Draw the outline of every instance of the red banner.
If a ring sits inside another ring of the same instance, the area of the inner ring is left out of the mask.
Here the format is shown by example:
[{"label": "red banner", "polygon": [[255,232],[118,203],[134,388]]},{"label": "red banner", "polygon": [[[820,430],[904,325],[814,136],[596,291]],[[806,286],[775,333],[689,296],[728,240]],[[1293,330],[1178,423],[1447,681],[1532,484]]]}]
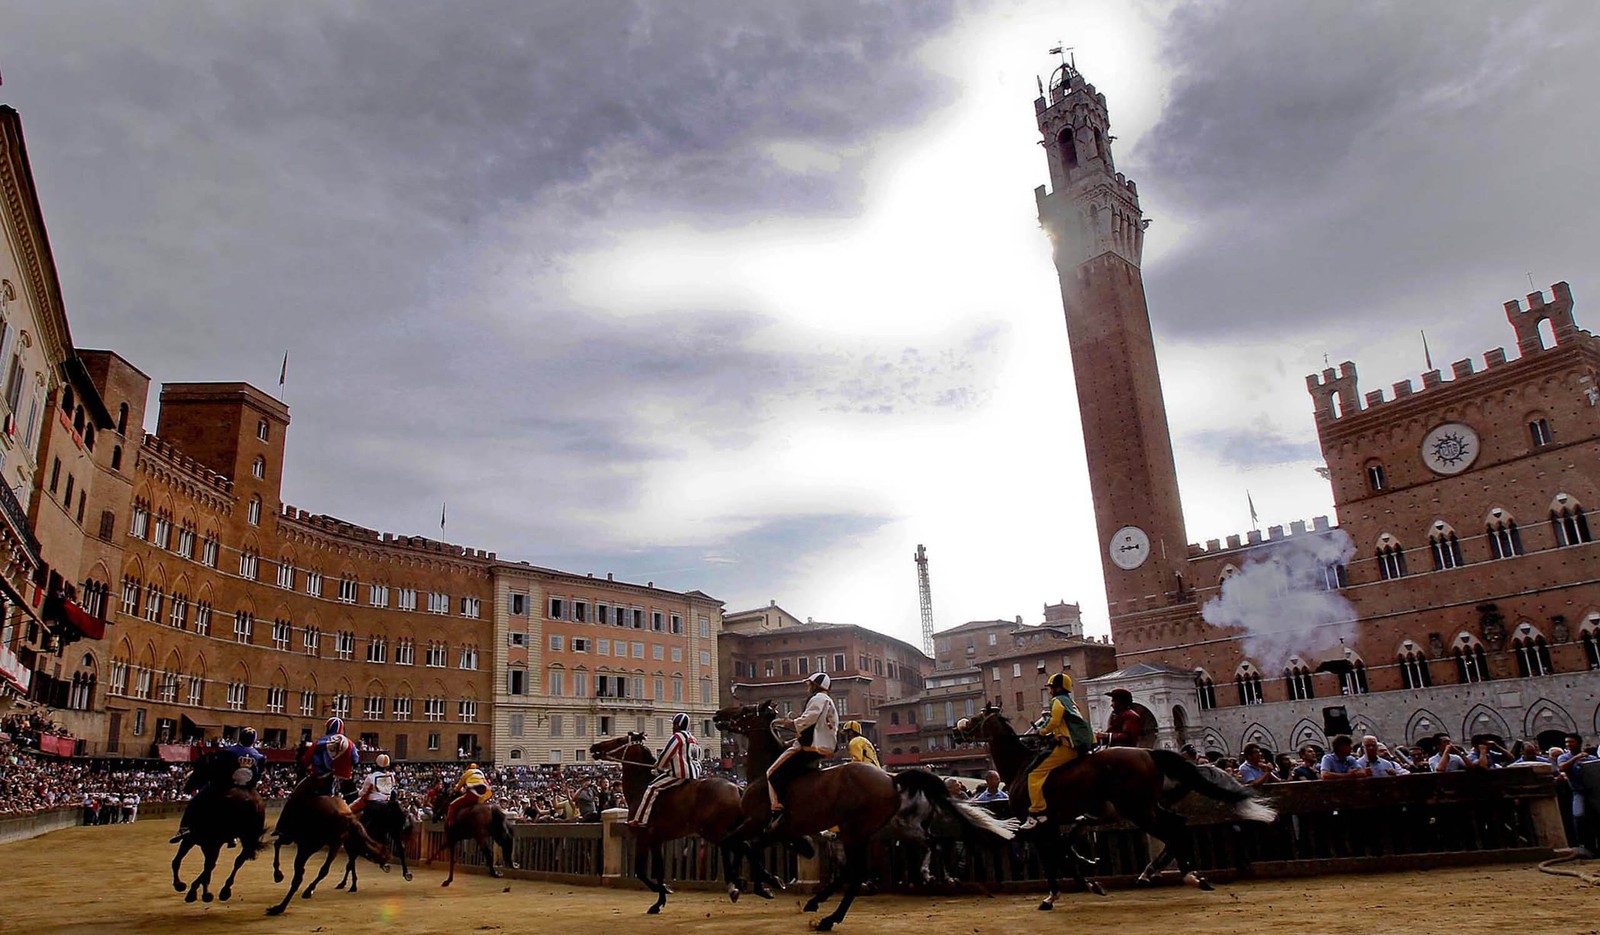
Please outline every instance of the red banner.
[{"label": "red banner", "polygon": [[179,744],[159,744],[157,748],[160,759],[166,762],[175,763],[192,762],[198,760],[200,747],[195,745]]},{"label": "red banner", "polygon": [[105,632],[105,622],[87,613],[76,603],[69,601],[62,601],[62,607],[66,620],[86,638],[98,640],[104,638]]},{"label": "red banner", "polygon": [[74,754],[76,746],[75,738],[68,736],[59,736],[44,734],[39,737],[39,748],[43,753],[47,753],[62,757],[69,757]]}]

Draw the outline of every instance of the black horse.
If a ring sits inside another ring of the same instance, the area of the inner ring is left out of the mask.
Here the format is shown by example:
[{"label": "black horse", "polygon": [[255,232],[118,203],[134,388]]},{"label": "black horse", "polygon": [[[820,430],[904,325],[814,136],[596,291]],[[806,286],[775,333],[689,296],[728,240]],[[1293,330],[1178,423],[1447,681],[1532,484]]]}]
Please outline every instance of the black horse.
[{"label": "black horse", "polygon": [[[403,793],[397,792],[386,802],[367,802],[359,816],[360,822],[372,839],[386,846],[390,854],[398,856],[404,879],[409,882],[414,878],[408,868],[406,848],[416,828]],[[349,883],[348,892],[355,893],[358,885],[356,867],[358,852],[347,844],[346,848],[348,859],[345,876],[335,888],[344,889]]]},{"label": "black horse", "polygon": [[[198,891],[209,904],[213,898],[209,887],[221,849],[232,841],[239,841],[239,853],[228,877],[218,895],[223,902],[231,898],[234,879],[243,863],[255,857],[265,833],[265,805],[254,789],[236,784],[235,773],[239,768],[237,758],[220,749],[205,756],[196,766],[186,783],[186,790],[194,796],[185,813],[185,824],[189,830],[181,840],[172,864],[174,890],[181,892],[187,889],[186,902],[196,901]],[[198,846],[206,859],[202,872],[186,887],[179,877],[180,866],[188,851]]]}]

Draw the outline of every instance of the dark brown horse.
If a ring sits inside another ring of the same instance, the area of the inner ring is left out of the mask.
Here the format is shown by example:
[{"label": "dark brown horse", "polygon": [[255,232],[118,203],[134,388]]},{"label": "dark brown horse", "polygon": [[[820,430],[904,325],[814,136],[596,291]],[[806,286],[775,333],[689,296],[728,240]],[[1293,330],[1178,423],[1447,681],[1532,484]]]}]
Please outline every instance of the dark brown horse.
[{"label": "dark brown horse", "polygon": [[[407,865],[407,847],[415,831],[415,823],[411,816],[406,795],[397,789],[385,803],[368,801],[359,814],[358,819],[371,838],[383,844],[390,854],[398,858],[404,880],[410,882],[414,878]],[[344,876],[335,889],[345,889],[348,883],[348,892],[353,894],[358,891],[357,850],[347,845],[347,864]]]},{"label": "dark brown horse", "polygon": [[261,846],[265,828],[265,806],[259,795],[252,789],[235,785],[231,774],[237,766],[237,758],[218,750],[199,764],[187,782],[186,790],[195,795],[189,814],[191,826],[189,832],[182,840],[172,863],[174,890],[184,892],[186,887],[179,877],[181,863],[190,849],[199,846],[205,858],[204,869],[187,887],[186,902],[195,902],[198,890],[208,904],[213,898],[209,886],[220,852],[230,841],[239,840],[239,852],[232,869],[218,895],[222,901],[230,900],[234,880],[242,864],[254,858]]},{"label": "dark brown horse", "polygon": [[[1085,825],[1124,819],[1164,844],[1164,850],[1140,876],[1147,881],[1174,857],[1185,878],[1203,889],[1212,888],[1195,869],[1184,830],[1185,819],[1169,807],[1192,791],[1229,806],[1240,819],[1271,823],[1277,812],[1246,787],[1217,770],[1208,776],[1173,751],[1111,746],[1055,769],[1046,780],[1043,792],[1049,808],[1036,833],[1046,844],[1039,848],[1050,891],[1038,909],[1052,910],[1059,893],[1059,859],[1066,846],[1055,843],[1066,828],[1069,845],[1077,830]],[[1027,773],[1037,754],[1019,737],[999,709],[987,704],[978,716],[958,722],[953,735],[958,742],[986,742],[997,770],[1010,778],[1010,804],[1015,815],[1022,817],[1028,808]],[[1074,861],[1074,877],[1096,892],[1099,887],[1085,882]]]},{"label": "dark brown horse", "polygon": [[451,794],[441,783],[434,790],[430,805],[434,815],[445,821],[445,841],[428,858],[429,863],[438,858],[440,851],[449,850],[449,873],[440,886],[448,887],[453,881],[457,843],[469,840],[476,841],[483,855],[490,877],[501,877],[494,860],[493,844],[498,843],[506,866],[514,870],[518,866],[512,859],[513,838],[504,812],[494,803],[475,803],[460,810],[454,821],[447,819]]},{"label": "dark brown horse", "polygon": [[387,873],[389,855],[386,847],[370,837],[342,798],[318,793],[311,785],[317,780],[303,780],[286,802],[278,824],[274,849],[274,880],[281,883],[284,877],[278,860],[281,849],[288,842],[296,845],[293,881],[281,903],[267,909],[268,915],[278,915],[284,911],[303,881],[305,866],[312,855],[325,849],[328,853],[318,873],[302,895],[310,899],[316,887],[328,874],[330,867],[341,848],[372,860]]},{"label": "dark brown horse", "polygon": [[[748,857],[757,877],[754,892],[766,899],[773,898],[763,883],[776,882],[744,846],[728,842],[729,837],[743,821],[739,789],[733,782],[717,777],[704,777],[662,792],[656,800],[647,826],[631,828],[636,839],[634,873],[658,898],[646,912],[658,914],[671,891],[665,884],[663,844],[693,834],[720,849],[728,897],[736,903],[744,882],[736,876],[739,863]],[[623,790],[631,818],[636,815],[647,786],[653,778],[656,758],[645,744],[646,735],[632,731],[625,736],[598,741],[590,747],[591,759],[618,762],[623,766]]]},{"label": "dark brown horse", "polygon": [[[837,826],[845,856],[844,867],[805,904],[805,911],[814,912],[842,886],[845,892],[835,911],[815,924],[816,930],[827,931],[843,920],[860,889],[868,866],[868,845],[873,836],[900,812],[905,796],[921,796],[975,832],[984,832],[1010,840],[1016,823],[1000,821],[980,808],[953,800],[941,779],[924,770],[908,770],[892,776],[876,766],[854,762],[830,768],[804,771],[789,782],[785,794],[788,818],[780,828],[778,840],[796,840]],[[784,746],[773,731],[773,723],[780,715],[771,701],[760,704],[726,708],[715,715],[719,730],[742,734],[748,741],[747,766],[750,782],[741,802],[745,819],[733,839],[756,846],[765,843],[770,809],[765,773]]]}]

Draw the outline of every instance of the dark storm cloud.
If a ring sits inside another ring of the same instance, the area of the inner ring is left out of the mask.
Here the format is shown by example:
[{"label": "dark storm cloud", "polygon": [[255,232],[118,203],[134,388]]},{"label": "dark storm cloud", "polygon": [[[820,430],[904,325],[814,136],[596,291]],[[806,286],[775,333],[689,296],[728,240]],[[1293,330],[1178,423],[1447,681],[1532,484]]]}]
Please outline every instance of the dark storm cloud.
[{"label": "dark storm cloud", "polygon": [[[401,3],[334,4],[0,4],[4,97],[21,111],[76,335],[83,345],[115,348],[159,380],[246,379],[271,389],[283,349],[290,348],[288,399],[294,410],[287,498],[367,525],[428,530],[440,499],[451,499],[450,537],[480,537],[509,555],[572,540],[572,513],[634,504],[643,465],[682,454],[658,438],[663,411],[673,432],[720,447],[748,445],[771,400],[805,395],[834,357],[755,349],[766,323],[754,313],[665,309],[649,320],[595,320],[568,307],[551,273],[562,255],[604,244],[611,228],[682,215],[712,227],[773,215],[852,215],[859,192],[855,172],[790,173],[763,155],[771,143],[793,140],[829,151],[857,151],[877,132],[911,124],[940,98],[912,53],[951,21],[952,3]],[[513,265],[534,273],[520,295],[484,294]]]},{"label": "dark storm cloud", "polygon": [[[1159,329],[1182,338],[1243,333],[1284,338],[1337,324],[1362,341],[1369,325],[1393,327],[1468,314],[1488,340],[1499,335],[1498,303],[1526,292],[1526,271],[1541,285],[1586,273],[1600,238],[1600,210],[1590,195],[1600,184],[1600,163],[1583,155],[1600,142],[1600,110],[1592,102],[1600,44],[1592,5],[1585,2],[1508,4],[1482,2],[1345,4],[1249,1],[1181,6],[1169,22],[1164,58],[1176,71],[1162,118],[1124,162],[1145,184],[1144,200],[1160,224],[1162,203],[1195,220],[1181,251],[1151,270],[1152,307]],[[1422,306],[1422,294],[1447,306]]]}]

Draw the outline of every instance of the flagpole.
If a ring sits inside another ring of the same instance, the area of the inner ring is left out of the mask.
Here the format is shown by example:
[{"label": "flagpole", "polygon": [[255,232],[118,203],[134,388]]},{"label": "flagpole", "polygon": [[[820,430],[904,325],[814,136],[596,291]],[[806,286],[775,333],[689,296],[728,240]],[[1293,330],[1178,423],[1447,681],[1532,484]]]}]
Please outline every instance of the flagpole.
[{"label": "flagpole", "polygon": [[286,349],[280,370],[280,374],[278,394],[278,400],[282,403],[284,394],[287,368],[288,352]]}]

